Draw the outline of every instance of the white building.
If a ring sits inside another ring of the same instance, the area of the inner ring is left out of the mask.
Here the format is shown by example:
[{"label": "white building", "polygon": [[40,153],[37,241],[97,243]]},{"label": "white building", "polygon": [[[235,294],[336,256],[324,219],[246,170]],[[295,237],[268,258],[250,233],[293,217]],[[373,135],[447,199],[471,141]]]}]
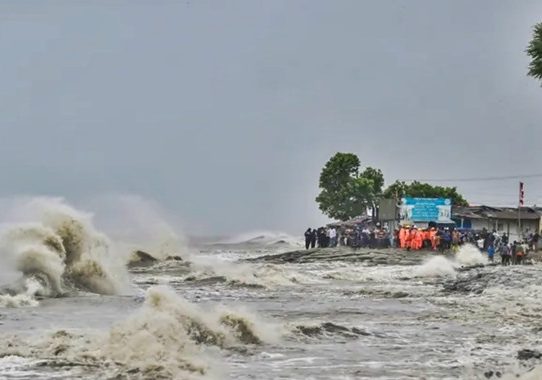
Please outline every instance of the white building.
[{"label": "white building", "polygon": [[490,231],[496,230],[500,234],[507,233],[511,241],[516,240],[521,240],[518,231],[518,225],[521,224],[521,231],[524,237],[531,233],[540,232],[541,224],[541,214],[540,210],[529,207],[522,207],[520,211],[516,208],[481,206],[474,206],[470,207],[454,207],[451,218],[455,221],[458,228],[464,228],[479,231],[483,229]]}]

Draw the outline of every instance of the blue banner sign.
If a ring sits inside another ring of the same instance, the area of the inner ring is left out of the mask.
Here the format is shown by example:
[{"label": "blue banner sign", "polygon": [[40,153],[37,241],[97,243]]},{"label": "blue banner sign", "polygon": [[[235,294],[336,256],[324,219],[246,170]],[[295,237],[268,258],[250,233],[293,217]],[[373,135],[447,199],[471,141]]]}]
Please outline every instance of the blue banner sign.
[{"label": "blue banner sign", "polygon": [[402,199],[400,214],[402,221],[419,222],[449,222],[451,218],[451,200],[446,198],[418,198],[406,197]]}]

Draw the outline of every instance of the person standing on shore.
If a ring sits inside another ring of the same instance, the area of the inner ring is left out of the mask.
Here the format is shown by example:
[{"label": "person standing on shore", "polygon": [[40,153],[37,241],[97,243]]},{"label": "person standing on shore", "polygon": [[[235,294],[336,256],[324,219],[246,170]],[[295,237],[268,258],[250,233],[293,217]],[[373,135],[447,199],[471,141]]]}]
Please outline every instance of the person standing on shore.
[{"label": "person standing on shore", "polygon": [[317,247],[319,248],[323,248],[323,227],[319,227],[317,231]]},{"label": "person standing on shore", "polygon": [[420,250],[422,248],[423,244],[423,239],[424,235],[421,229],[416,228],[415,231],[414,237],[412,241],[412,249],[416,250]]},{"label": "person standing on shore", "polygon": [[331,227],[329,231],[330,244],[330,248],[331,246],[333,248],[337,246],[337,229],[336,231],[335,227]]},{"label": "person standing on shore", "polygon": [[521,265],[525,256],[525,249],[523,245],[524,244],[518,244],[516,248],[516,253],[515,264],[517,265]]},{"label": "person standing on shore", "polygon": [[536,252],[538,248],[538,243],[540,238],[540,234],[537,232],[535,232],[532,236],[529,242],[530,248],[532,251]]},{"label": "person standing on shore", "polygon": [[488,253],[488,255],[489,261],[493,263],[494,261],[495,248],[493,244],[490,244],[487,251]]},{"label": "person standing on shore", "polygon": [[391,243],[391,247],[394,248],[401,248],[400,237],[400,230],[397,228],[395,228],[392,237],[393,235],[393,239]]},{"label": "person standing on shore", "polygon": [[316,247],[317,237],[317,230],[315,229],[312,230],[311,239],[311,249],[314,249]]},{"label": "person standing on shore", "polygon": [[501,243],[500,247],[499,248],[499,254],[501,255],[502,265],[506,266],[510,265],[511,253],[511,248],[509,244],[507,244]]},{"label": "person standing on shore", "polygon": [[408,243],[407,245],[409,250],[415,250],[416,248],[416,240],[415,242],[417,231],[417,226],[412,226],[410,230],[410,232],[407,238],[408,239]]},{"label": "person standing on shore", "polygon": [[431,247],[433,251],[436,251],[438,246],[437,237],[437,232],[435,227],[431,227],[430,234],[429,232],[429,236],[431,243]]},{"label": "person standing on shore", "polygon": [[329,248],[330,243],[329,228],[326,227],[324,230],[324,248]]},{"label": "person standing on shore", "polygon": [[308,228],[305,233],[304,235],[305,239],[305,246],[306,250],[308,250],[311,244],[313,233],[311,229],[312,228]]}]

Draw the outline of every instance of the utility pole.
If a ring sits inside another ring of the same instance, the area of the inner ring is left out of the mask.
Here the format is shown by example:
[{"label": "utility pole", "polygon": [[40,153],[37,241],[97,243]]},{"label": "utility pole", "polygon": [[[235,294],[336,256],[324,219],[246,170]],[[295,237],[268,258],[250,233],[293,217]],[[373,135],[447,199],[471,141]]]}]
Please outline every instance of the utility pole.
[{"label": "utility pole", "polygon": [[521,244],[522,240],[521,217],[521,208],[524,204],[524,183],[520,181],[519,186],[519,192],[518,213],[518,231],[519,241]]}]

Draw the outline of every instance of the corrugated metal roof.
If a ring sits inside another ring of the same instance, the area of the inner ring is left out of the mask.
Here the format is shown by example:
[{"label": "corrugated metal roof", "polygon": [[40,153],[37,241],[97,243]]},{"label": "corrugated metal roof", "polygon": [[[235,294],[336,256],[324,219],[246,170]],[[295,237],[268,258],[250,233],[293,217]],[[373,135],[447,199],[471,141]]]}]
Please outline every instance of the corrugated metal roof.
[{"label": "corrugated metal roof", "polygon": [[[452,213],[455,218],[476,219],[490,219],[513,220],[518,220],[518,208],[502,207],[499,208],[482,205],[483,206],[465,207],[454,207]],[[522,207],[519,213],[519,217],[524,220],[539,220],[542,214],[534,208],[526,207]]]}]

